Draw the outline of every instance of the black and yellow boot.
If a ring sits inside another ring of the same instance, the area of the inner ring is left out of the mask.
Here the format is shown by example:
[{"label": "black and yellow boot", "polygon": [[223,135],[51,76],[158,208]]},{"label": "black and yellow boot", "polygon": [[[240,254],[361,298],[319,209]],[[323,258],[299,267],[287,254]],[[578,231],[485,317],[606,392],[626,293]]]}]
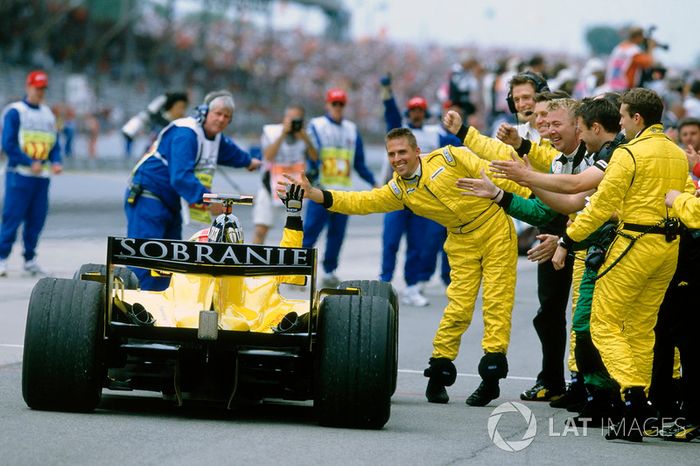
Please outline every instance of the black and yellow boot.
[{"label": "black and yellow boot", "polygon": [[450,386],[455,382],[457,373],[456,368],[451,360],[444,358],[430,358],[429,363],[429,367],[424,370],[424,376],[429,378],[425,394],[428,401],[432,403],[448,403],[449,397],[445,387]]},{"label": "black and yellow boot", "polygon": [[484,406],[500,396],[499,379],[507,377],[508,367],[507,360],[505,354],[501,353],[486,353],[481,360],[478,368],[482,381],[478,387],[466,400],[466,404],[479,407]]}]

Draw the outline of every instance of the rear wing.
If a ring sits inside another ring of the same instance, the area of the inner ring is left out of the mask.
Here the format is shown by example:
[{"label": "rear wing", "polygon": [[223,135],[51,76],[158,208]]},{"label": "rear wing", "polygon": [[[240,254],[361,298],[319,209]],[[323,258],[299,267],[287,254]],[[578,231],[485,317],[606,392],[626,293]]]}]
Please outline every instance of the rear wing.
[{"label": "rear wing", "polygon": [[206,274],[214,276],[234,275],[239,276],[262,276],[303,275],[315,277],[316,259],[316,250],[312,248],[296,248],[273,246],[241,244],[192,242],[187,241],[117,237],[108,237],[108,245],[107,264],[139,267],[168,272],[195,274]]}]

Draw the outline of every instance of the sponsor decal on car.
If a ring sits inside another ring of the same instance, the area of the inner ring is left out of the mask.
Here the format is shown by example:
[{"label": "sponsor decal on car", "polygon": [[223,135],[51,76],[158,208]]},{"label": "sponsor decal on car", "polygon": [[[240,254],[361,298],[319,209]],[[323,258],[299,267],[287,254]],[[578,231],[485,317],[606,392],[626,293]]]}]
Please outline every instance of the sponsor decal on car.
[{"label": "sponsor decal on car", "polygon": [[[110,238],[110,254],[113,263],[175,271],[196,271],[203,267],[220,269],[227,268],[244,268],[247,272],[277,269],[285,274],[293,271],[297,273],[311,273],[315,258],[314,250],[309,248],[294,248],[258,245],[215,243],[204,243],[184,241],[128,238]],[[249,275],[245,271],[240,274]]]}]

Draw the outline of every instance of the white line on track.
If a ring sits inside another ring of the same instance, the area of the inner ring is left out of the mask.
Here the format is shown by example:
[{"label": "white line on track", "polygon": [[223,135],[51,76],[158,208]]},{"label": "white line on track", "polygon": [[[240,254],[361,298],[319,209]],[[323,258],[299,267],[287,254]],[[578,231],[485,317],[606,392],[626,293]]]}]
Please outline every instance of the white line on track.
[{"label": "white line on track", "polygon": [[[531,377],[513,376],[508,376],[507,379],[529,381],[536,381],[536,378]],[[400,369],[398,371],[399,373],[414,374],[418,374],[422,375],[424,371],[420,370]],[[15,344],[0,344],[0,347],[10,348],[14,348],[23,349],[23,345]],[[480,375],[471,373],[458,373],[457,376],[462,377],[468,377],[481,378]]]}]

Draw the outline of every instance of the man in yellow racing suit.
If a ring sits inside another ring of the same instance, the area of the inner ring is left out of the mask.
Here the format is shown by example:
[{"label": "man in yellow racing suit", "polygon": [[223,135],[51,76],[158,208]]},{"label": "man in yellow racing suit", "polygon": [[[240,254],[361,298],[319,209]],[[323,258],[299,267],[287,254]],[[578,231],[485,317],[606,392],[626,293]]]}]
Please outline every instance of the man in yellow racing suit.
[{"label": "man in yellow racing suit", "polygon": [[[509,342],[514,294],[517,256],[517,239],[511,219],[493,201],[462,195],[455,184],[460,177],[474,176],[487,169],[489,164],[464,147],[445,146],[421,157],[415,137],[408,128],[396,128],[386,135],[387,154],[395,174],[385,186],[369,191],[352,192],[322,190],[311,187],[307,179],[287,176],[287,183],[300,184],[309,198],[332,211],[347,214],[363,214],[387,212],[408,208],[418,215],[432,219],[447,228],[448,236],[444,246],[451,268],[451,282],[447,289],[448,304],[444,312],[433,342],[434,350],[425,374],[429,379],[426,395],[429,402],[446,403],[449,399],[445,388],[456,380],[456,369],[452,361],[457,357],[461,338],[471,322],[478,290],[483,280],[483,306],[484,332],[482,347],[485,353],[479,365],[479,372],[483,380],[477,389],[467,400],[467,405],[484,406],[500,395],[498,381],[507,375],[506,354]],[[496,180],[497,184],[528,195],[530,191],[506,180]]]},{"label": "man in yellow racing suit", "polygon": [[598,228],[617,211],[620,222],[617,233],[599,273],[593,297],[590,326],[592,339],[610,374],[619,384],[626,406],[623,422],[609,430],[605,438],[641,441],[646,418],[646,392],[650,386],[654,343],[654,329],[659,306],[676,267],[678,250],[677,223],[664,204],[665,193],[671,189],[682,190],[690,182],[685,155],[664,133],[660,123],[663,110],[662,100],[652,90],[636,88],[624,93],[620,110],[622,127],[631,140],[614,151],[604,177],[589,204],[568,228],[559,246],[570,249],[574,242],[581,241]]}]

